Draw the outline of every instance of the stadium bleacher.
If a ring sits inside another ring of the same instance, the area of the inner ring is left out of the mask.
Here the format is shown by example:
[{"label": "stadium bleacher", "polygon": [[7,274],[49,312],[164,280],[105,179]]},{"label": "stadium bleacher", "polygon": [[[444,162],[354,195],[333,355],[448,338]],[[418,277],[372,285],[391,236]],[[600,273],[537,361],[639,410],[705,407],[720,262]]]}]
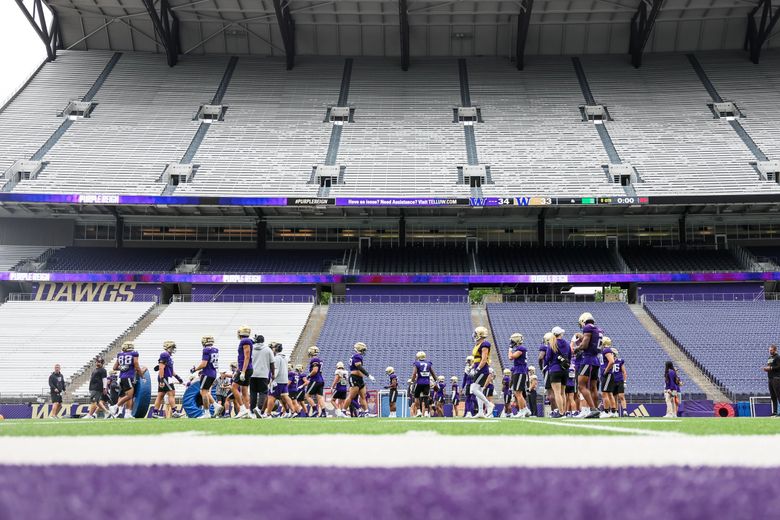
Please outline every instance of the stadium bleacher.
[{"label": "stadium bleacher", "polygon": [[49,258],[46,264],[46,269],[60,271],[111,272],[168,272],[173,270],[180,261],[193,255],[195,251],[187,249],[143,248],[82,247],[65,247],[54,252]]},{"label": "stadium bleacher", "polygon": [[359,272],[364,273],[450,273],[457,274],[474,272],[472,257],[464,247],[440,247],[400,248],[374,247],[362,250],[358,258]]},{"label": "stadium bleacher", "polygon": [[[229,369],[229,364],[237,360],[237,328],[243,325],[251,326],[253,334],[264,334],[267,343],[273,341],[282,343],[288,359],[306,323],[313,303],[180,303],[171,303],[134,341],[142,365],[151,369],[157,362],[164,340],[174,340],[178,347],[173,359],[175,371],[186,381],[190,374],[188,369],[201,361],[201,336],[213,335],[220,350],[220,368]],[[156,393],[156,378],[152,378],[152,390]],[[178,388],[177,392],[182,393],[184,389]]]},{"label": "stadium bleacher", "polygon": [[59,363],[66,380],[121,336],[154,307],[154,302],[56,302],[36,301],[32,302],[7,302],[0,307],[0,344],[2,348],[2,362],[0,366],[0,394],[8,396],[48,394],[48,378],[55,364]]},{"label": "stadium bleacher", "polygon": [[647,301],[644,306],[661,327],[713,381],[738,396],[767,394],[767,376],[760,368],[766,364],[768,346],[777,342],[780,337],[780,301],[753,301],[731,302],[710,301],[698,302],[659,302]]},{"label": "stadium bleacher", "polygon": [[[486,306],[494,336],[501,354],[505,356],[511,334],[515,332],[522,333],[534,364],[536,366],[536,354],[544,334],[557,325],[566,331],[565,338],[570,339],[579,329],[577,320],[581,313],[590,312],[595,316],[596,323],[612,341],[626,362],[628,377],[625,392],[635,398],[661,395],[664,388],[663,367],[668,357],[662,348],[636,318],[627,305],[622,303],[505,303],[499,304],[491,303]],[[678,370],[684,383],[683,392],[689,396],[702,395],[701,391],[683,371]]]},{"label": "stadium bleacher", "polygon": [[686,272],[709,271],[741,271],[742,267],[734,256],[727,250],[696,249],[688,250],[656,248],[639,248],[625,247],[620,249],[620,254],[631,270],[641,272]]},{"label": "stadium bleacher", "polygon": [[37,258],[50,249],[50,246],[28,246],[6,245],[0,245],[0,271],[12,270],[19,263],[26,260],[32,260]]},{"label": "stadium bleacher", "polygon": [[480,270],[486,273],[578,273],[617,272],[621,269],[614,260],[612,250],[605,248],[579,247],[548,247],[544,248],[532,247],[499,246],[480,249],[478,259]]},{"label": "stadium bleacher", "polygon": [[343,262],[345,255],[345,251],[329,250],[268,250],[260,252],[254,249],[244,250],[226,250],[212,249],[203,251],[200,256],[199,272],[237,273],[317,273],[328,272],[331,264]]},{"label": "stadium bleacher", "polygon": [[324,363],[324,373],[327,386],[332,380],[336,363],[340,361],[349,362],[355,342],[365,342],[369,348],[364,362],[367,370],[377,378],[376,383],[366,383],[375,389],[385,387],[387,378],[384,371],[387,366],[394,366],[398,375],[400,389],[406,389],[406,381],[411,377],[416,352],[423,349],[437,374],[446,376],[447,380],[453,375],[462,377],[465,360],[472,347],[471,336],[473,330],[469,305],[444,303],[430,304],[406,303],[402,304],[384,303],[347,303],[330,305],[326,319],[316,344],[320,349],[320,356]]}]

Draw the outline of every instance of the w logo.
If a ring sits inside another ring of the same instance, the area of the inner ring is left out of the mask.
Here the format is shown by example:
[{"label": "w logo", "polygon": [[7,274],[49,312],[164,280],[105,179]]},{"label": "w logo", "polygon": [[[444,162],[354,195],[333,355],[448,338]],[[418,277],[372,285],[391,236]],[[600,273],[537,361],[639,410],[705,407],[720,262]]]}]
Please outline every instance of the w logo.
[{"label": "w logo", "polygon": [[486,198],[472,197],[470,199],[470,205],[473,206],[484,206],[486,201]]}]

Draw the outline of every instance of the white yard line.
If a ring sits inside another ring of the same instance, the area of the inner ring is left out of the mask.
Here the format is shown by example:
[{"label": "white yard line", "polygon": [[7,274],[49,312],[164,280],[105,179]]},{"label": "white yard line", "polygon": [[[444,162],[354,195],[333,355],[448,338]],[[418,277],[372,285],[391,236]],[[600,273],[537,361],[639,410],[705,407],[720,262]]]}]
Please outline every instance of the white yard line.
[{"label": "white yard line", "polygon": [[548,420],[542,420],[528,421],[528,424],[534,424],[548,426],[548,425],[562,427],[575,428],[599,431],[655,436],[681,436],[685,434],[674,431],[665,431],[637,428],[631,428],[607,425],[594,422],[589,422],[585,420],[566,421],[558,419],[552,419]]},{"label": "white yard line", "polygon": [[[558,467],[707,466],[780,467],[780,436],[589,436],[575,437],[563,435],[532,437],[509,436],[437,435],[426,431],[426,435],[311,435],[277,436],[240,435],[224,436],[120,436],[4,437],[0,443],[0,462],[4,464],[63,465],[125,465],[156,464],[163,453],[167,462],[174,465],[248,466],[396,467]],[[204,459],[203,454],[219,453],[223,446],[229,446],[232,453],[242,453],[241,458],[228,460],[220,456]],[[561,456],[561,446],[575,446]],[[128,449],[117,450],[106,446],[124,446]],[[301,449],[308,446],[317,449]]]}]

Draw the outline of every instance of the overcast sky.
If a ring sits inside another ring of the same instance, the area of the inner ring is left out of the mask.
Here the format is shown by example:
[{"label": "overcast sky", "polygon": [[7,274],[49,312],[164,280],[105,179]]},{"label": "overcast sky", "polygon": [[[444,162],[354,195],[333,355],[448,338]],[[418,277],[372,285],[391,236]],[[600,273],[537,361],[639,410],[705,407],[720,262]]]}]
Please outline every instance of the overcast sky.
[{"label": "overcast sky", "polygon": [[19,88],[38,67],[46,55],[44,46],[16,4],[13,0],[0,0],[0,67],[3,71],[0,75],[0,107]]}]

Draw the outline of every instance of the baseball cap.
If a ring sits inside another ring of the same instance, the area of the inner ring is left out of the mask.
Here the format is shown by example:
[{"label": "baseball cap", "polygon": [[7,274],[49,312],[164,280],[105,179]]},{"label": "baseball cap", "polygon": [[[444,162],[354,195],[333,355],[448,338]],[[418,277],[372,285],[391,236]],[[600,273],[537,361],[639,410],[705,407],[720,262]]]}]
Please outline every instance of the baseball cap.
[{"label": "baseball cap", "polygon": [[558,326],[557,326],[553,328],[551,332],[556,336],[559,336],[565,333],[565,330]]}]

